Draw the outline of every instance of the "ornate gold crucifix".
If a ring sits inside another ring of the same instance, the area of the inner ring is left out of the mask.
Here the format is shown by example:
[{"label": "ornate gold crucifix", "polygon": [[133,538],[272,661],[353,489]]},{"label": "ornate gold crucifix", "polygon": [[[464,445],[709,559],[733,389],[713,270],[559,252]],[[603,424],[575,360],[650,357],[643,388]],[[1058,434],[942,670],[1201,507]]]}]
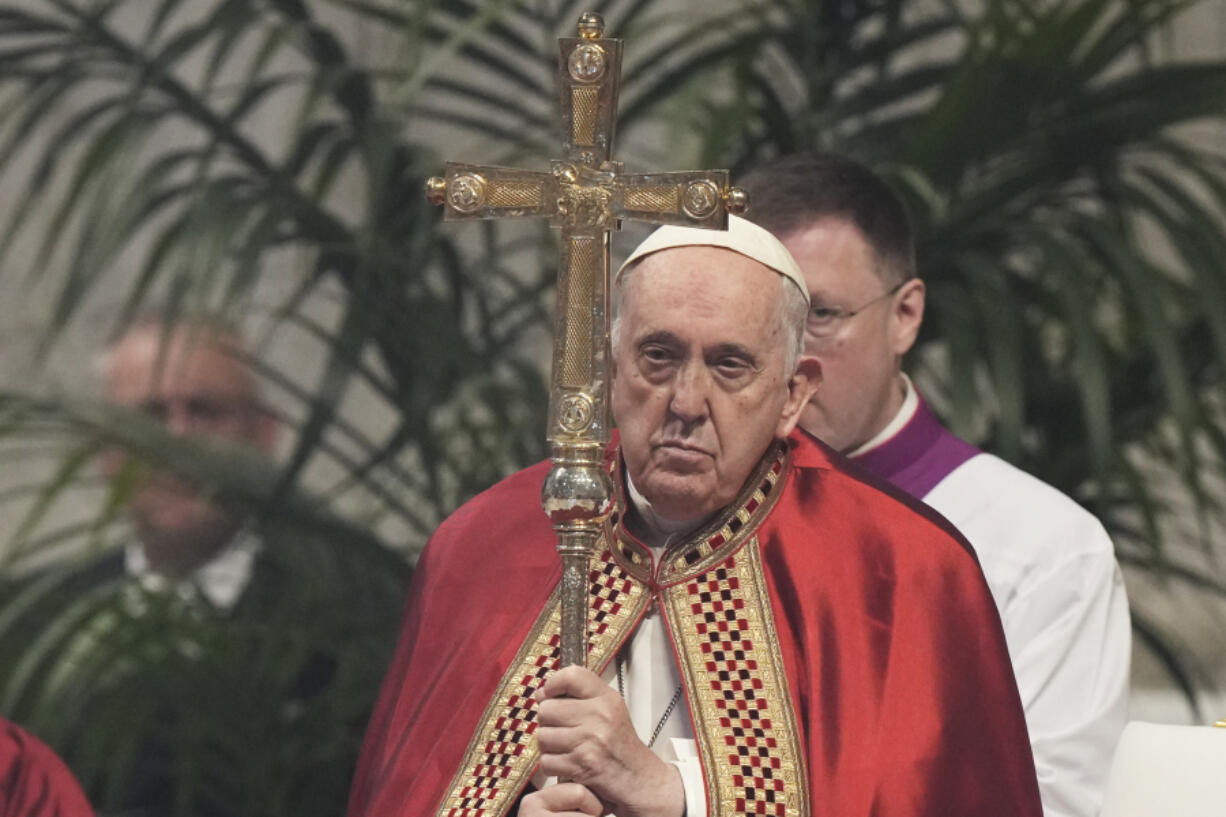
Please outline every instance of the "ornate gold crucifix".
[{"label": "ornate gold crucifix", "polygon": [[610,234],[624,219],[726,230],[727,214],[745,211],[748,199],[743,191],[729,187],[727,170],[627,174],[611,159],[621,60],[621,40],[603,38],[604,24],[599,14],[585,13],[578,23],[578,38],[560,38],[559,74],[564,159],[553,161],[551,173],[447,162],[445,178],[434,177],[426,183],[429,201],[445,206],[445,219],[546,218],[561,234],[551,391],[547,433],[553,466],[542,489],[542,502],[556,532],[561,559],[562,665],[584,664],[587,652],[588,560],[612,503],[612,486],[603,466],[603,452],[610,438],[609,379],[609,302]]}]

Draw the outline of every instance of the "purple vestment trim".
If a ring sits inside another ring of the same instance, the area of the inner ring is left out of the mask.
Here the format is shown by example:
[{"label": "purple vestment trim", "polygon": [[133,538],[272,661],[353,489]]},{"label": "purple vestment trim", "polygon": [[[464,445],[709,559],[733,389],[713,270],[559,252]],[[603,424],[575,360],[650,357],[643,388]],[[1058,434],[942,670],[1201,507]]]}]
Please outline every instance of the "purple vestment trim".
[{"label": "purple vestment trim", "polygon": [[853,459],[858,464],[921,501],[939,483],[955,469],[982,451],[955,436],[942,425],[918,394],[919,400],[914,416],[900,431],[886,442]]}]

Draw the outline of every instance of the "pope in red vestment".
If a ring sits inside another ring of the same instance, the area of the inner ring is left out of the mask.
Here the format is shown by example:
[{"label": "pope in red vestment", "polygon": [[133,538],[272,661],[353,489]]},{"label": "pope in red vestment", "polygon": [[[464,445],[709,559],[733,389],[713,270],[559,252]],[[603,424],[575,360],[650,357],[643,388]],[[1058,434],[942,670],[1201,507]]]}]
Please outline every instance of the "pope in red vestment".
[{"label": "pope in red vestment", "polygon": [[[785,469],[762,508],[714,554],[720,565],[758,551],[785,673],[807,779],[808,808],[795,813],[844,817],[859,815],[1039,815],[1038,795],[1022,713],[993,601],[973,556],[962,539],[935,514],[852,475],[843,460],[800,431],[789,437]],[[506,480],[459,509],[436,533],[418,565],[400,644],[371,723],[352,794],[350,817],[417,817],[421,815],[500,814],[471,802],[471,810],[443,808],[488,704],[548,601],[560,575],[552,528],[534,505],[549,466],[541,463]],[[634,539],[618,528],[623,545],[609,554],[611,563],[634,579]],[[693,541],[669,549],[684,562]],[[693,581],[688,570],[668,579],[675,586]],[[685,692],[692,712],[698,690],[691,683]],[[659,594],[666,588],[647,580],[643,592]],[[717,523],[735,519],[739,504]],[[703,577],[719,571],[697,565]],[[740,809],[719,813],[775,813]]]},{"label": "pope in red vestment", "polygon": [[[808,302],[795,263],[769,234],[735,221],[727,235],[664,227],[633,255],[634,273],[620,272],[622,325],[614,327],[613,407],[622,436],[607,451],[616,504],[589,563],[589,667],[559,670],[559,566],[553,530],[538,505],[546,463],[517,473],[463,506],[436,531],[417,566],[398,650],[376,706],[351,792],[349,817],[496,817],[508,814],[680,814],[690,801],[682,776],[662,774],[645,735],[625,741],[625,705],[597,677],[632,639],[650,609],[664,620],[699,761],[707,815],[870,817],[876,815],[1039,817],[1041,810],[1024,720],[996,609],[974,555],[961,537],[933,511],[866,476],[810,436],[793,428],[819,377],[814,363],[787,354],[801,339],[781,327],[780,314],[803,321]],[[694,524],[664,543],[641,541],[646,501],[653,515]],[[536,769],[571,780],[527,795]]]},{"label": "pope in red vestment", "polygon": [[0,719],[0,817],[92,817],[93,811],[72,774],[63,763],[47,746],[12,723]]}]

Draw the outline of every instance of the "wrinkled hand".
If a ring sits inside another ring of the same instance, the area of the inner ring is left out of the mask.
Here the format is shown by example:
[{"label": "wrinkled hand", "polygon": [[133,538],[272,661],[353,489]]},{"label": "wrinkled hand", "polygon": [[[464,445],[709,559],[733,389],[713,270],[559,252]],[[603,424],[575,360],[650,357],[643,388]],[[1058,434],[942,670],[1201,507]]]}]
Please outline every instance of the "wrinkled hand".
[{"label": "wrinkled hand", "polygon": [[519,817],[601,817],[606,813],[602,804],[598,798],[582,785],[575,783],[561,783],[527,795],[520,804]]},{"label": "wrinkled hand", "polygon": [[536,734],[541,751],[541,769],[546,774],[579,784],[600,799],[606,811],[622,817],[681,817],[685,809],[685,796],[679,770],[657,757],[636,735],[625,705],[619,694],[588,669],[576,666],[563,669],[553,674],[535,695],[538,701],[538,727]]}]

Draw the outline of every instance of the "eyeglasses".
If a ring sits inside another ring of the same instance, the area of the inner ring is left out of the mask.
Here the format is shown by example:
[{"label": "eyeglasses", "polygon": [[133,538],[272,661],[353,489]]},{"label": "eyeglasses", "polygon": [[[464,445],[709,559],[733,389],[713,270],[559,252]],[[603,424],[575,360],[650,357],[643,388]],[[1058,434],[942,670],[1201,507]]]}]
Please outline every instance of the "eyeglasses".
[{"label": "eyeglasses", "polygon": [[822,306],[814,306],[809,310],[807,320],[807,330],[816,337],[823,338],[833,336],[844,324],[848,320],[856,316],[875,304],[892,296],[901,289],[908,281],[904,279],[885,292],[865,303],[853,310],[845,310]]}]

